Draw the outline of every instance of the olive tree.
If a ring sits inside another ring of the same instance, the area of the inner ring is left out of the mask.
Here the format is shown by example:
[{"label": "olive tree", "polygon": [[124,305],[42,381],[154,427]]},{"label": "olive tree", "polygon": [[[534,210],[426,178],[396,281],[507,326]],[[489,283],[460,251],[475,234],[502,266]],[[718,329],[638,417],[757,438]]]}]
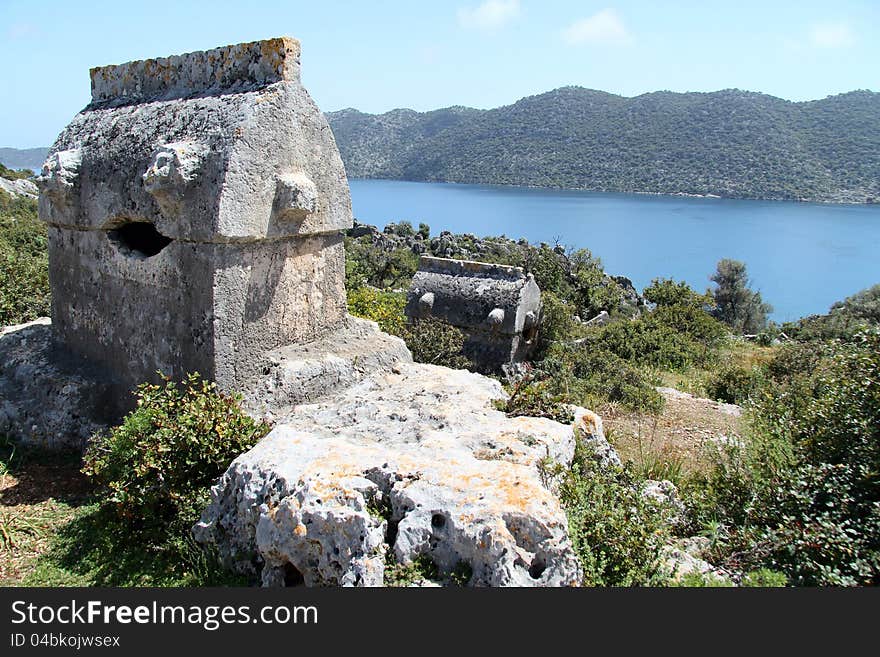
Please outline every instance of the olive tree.
[{"label": "olive tree", "polygon": [[737,333],[757,333],[767,326],[767,316],[773,309],[771,305],[764,303],[759,292],[751,290],[745,263],[729,259],[722,259],[717,264],[716,271],[709,279],[717,285],[712,294],[716,305],[712,315],[729,326]]}]

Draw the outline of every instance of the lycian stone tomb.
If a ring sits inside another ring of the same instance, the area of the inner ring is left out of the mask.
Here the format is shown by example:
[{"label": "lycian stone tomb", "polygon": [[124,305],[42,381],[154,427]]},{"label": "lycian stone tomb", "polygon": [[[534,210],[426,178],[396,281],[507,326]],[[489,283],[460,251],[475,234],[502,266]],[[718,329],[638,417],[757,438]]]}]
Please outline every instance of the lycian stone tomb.
[{"label": "lycian stone tomb", "polygon": [[92,100],[63,131],[53,145],[40,178],[39,216],[48,224],[52,322],[56,336],[73,353],[105,367],[128,386],[156,378],[157,370],[174,377],[195,370],[229,388],[238,388],[265,367],[262,355],[277,347],[308,342],[323,337],[345,322],[344,259],[341,230],[352,226],[350,196],[343,165],[328,123],[300,82],[300,44],[292,38],[279,38],[181,55],[95,68],[91,71]]},{"label": "lycian stone tomb", "polygon": [[434,318],[461,329],[466,336],[465,353],[479,369],[494,370],[507,363],[515,362],[526,358],[534,349],[541,306],[539,289],[531,273],[527,274],[519,267],[422,256],[409,290],[405,313],[413,321],[428,318]]}]

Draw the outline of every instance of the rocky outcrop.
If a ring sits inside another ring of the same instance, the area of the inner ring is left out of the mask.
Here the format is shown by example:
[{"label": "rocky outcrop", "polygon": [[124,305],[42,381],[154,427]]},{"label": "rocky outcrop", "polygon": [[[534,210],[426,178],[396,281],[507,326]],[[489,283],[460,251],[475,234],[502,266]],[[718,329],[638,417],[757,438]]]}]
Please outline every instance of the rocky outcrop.
[{"label": "rocky outcrop", "polygon": [[55,343],[49,318],[43,318],[29,323],[0,329],[0,433],[25,445],[49,449],[82,449],[91,435],[119,417],[126,401],[113,394],[112,380],[108,374],[72,356]]},{"label": "rocky outcrop", "polygon": [[681,583],[689,576],[694,576],[719,585],[734,586],[733,574],[710,563],[703,558],[710,545],[710,539],[703,537],[691,537],[679,540],[664,547],[662,554],[664,571],[671,583]]},{"label": "rocky outcrop", "polygon": [[242,392],[244,407],[250,414],[273,422],[290,414],[296,405],[330,396],[360,381],[368,376],[389,371],[397,362],[412,362],[412,357],[403,340],[380,331],[378,325],[374,322],[346,315],[340,329],[320,339],[308,343],[288,345],[268,352],[264,358],[264,368],[249,383]]},{"label": "rocky outcrop", "polygon": [[29,179],[21,179],[9,180],[0,176],[0,189],[13,196],[22,196],[27,198],[38,199],[39,191],[37,185]]},{"label": "rocky outcrop", "polygon": [[[465,371],[422,364],[399,363],[393,370],[373,376],[322,402],[298,406],[259,444],[233,462],[212,492],[212,500],[194,531],[199,541],[216,545],[227,563],[241,572],[260,572],[264,585],[291,583],[374,586],[383,585],[383,568],[388,558],[408,565],[424,554],[446,575],[465,566],[471,574],[471,586],[571,586],[579,581],[579,566],[568,537],[566,515],[538,467],[545,458],[568,464],[574,455],[573,427],[542,418],[508,418],[491,403],[506,396],[496,380]],[[580,410],[580,427],[592,431],[602,431],[591,413]]]}]

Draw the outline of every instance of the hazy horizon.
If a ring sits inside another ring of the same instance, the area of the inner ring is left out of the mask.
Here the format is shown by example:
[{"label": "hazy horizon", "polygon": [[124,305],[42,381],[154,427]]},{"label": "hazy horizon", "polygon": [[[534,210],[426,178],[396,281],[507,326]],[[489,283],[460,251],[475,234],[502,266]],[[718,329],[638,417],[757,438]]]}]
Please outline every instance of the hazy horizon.
[{"label": "hazy horizon", "polygon": [[880,39],[876,38],[880,4],[866,0],[782,2],[705,2],[647,3],[634,0],[607,2],[512,0],[459,0],[447,3],[411,3],[398,0],[380,3],[293,1],[281,4],[255,1],[246,11],[230,0],[179,3],[173,0],[155,0],[147,6],[99,2],[83,5],[51,0],[35,5],[24,0],[6,0],[0,52],[7,63],[0,74],[7,101],[0,106],[0,144],[21,149],[51,143],[73,116],[90,102],[89,69],[96,66],[171,55],[286,34],[302,41],[303,83],[324,112],[352,108],[374,115],[405,107],[419,112],[453,106],[489,109],[564,86],[581,86],[631,98],[660,90],[680,93],[743,89],[795,102],[815,100],[855,90],[880,88]]}]

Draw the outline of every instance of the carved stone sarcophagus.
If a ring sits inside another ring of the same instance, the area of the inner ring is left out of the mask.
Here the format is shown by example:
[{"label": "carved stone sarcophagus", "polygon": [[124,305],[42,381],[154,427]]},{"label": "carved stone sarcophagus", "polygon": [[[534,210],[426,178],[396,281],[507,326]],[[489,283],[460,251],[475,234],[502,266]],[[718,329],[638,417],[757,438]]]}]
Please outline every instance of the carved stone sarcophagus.
[{"label": "carved stone sarcophagus", "polygon": [[519,267],[422,256],[408,294],[405,312],[412,322],[427,318],[434,318],[461,329],[466,335],[465,354],[481,370],[497,370],[501,365],[526,359],[534,348],[541,306],[539,289],[531,273],[527,274]]},{"label": "carved stone sarcophagus", "polygon": [[260,356],[272,348],[314,340],[337,328],[346,315],[342,231],[352,225],[351,203],[343,164],[328,124],[300,82],[300,45],[295,39],[280,38],[182,55],[91,69],[92,101],[69,124],[54,143],[40,179],[39,216],[48,223],[53,325],[57,335],[71,351],[108,368],[127,385],[155,379],[157,369],[173,377],[195,370],[229,388],[237,388],[262,367]]}]

